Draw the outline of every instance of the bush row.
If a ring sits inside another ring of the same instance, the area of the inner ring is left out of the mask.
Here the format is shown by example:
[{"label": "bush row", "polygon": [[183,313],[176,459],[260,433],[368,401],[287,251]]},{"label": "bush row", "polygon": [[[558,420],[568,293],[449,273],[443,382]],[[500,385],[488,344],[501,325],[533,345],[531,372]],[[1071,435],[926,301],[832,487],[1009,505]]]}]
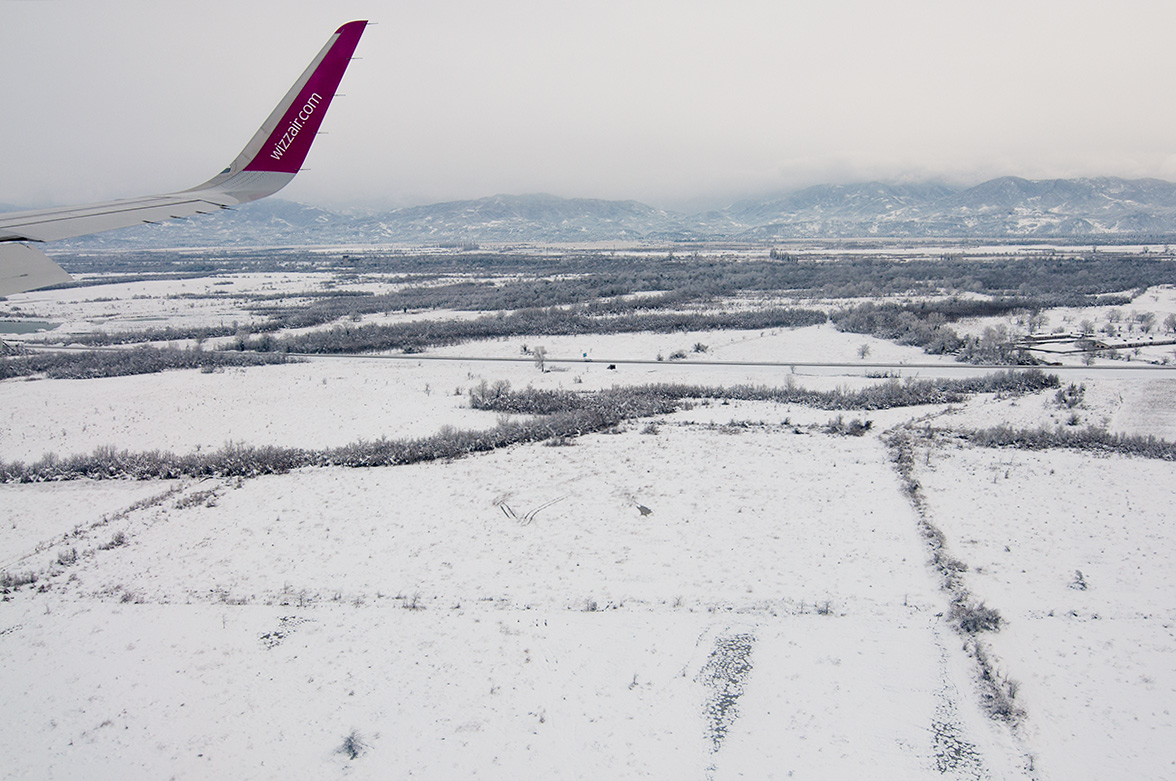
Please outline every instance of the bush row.
[{"label": "bush row", "polygon": [[492,450],[517,443],[574,437],[611,428],[627,418],[660,414],[674,410],[674,403],[651,397],[618,399],[606,394],[574,410],[525,421],[506,421],[486,431],[462,431],[446,428],[434,436],[416,439],[361,441],[338,447],[319,450],[270,446],[258,447],[231,443],[216,451],[179,455],[162,451],[132,452],[104,446],[89,454],[61,458],[49,455],[29,465],[21,462],[0,463],[0,482],[33,482],[78,479],[161,479],[239,476],[246,477],[282,473],[308,466],[337,466],[360,467],[400,465],[455,457]]},{"label": "bush row", "polygon": [[1035,450],[1059,448],[1093,451],[1101,453],[1118,453],[1172,461],[1176,461],[1176,444],[1150,435],[1133,435],[1121,433],[1113,433],[1101,428],[1093,427],[1078,429],[1068,427],[1027,429],[1015,429],[1009,426],[1002,425],[986,429],[957,431],[954,435],[974,444],[987,447],[1013,447]]},{"label": "bush row", "polygon": [[287,356],[184,350],[141,346],[123,350],[111,349],[77,352],[57,352],[39,351],[20,356],[0,359],[0,380],[40,374],[53,379],[85,379],[153,373],[171,369],[186,369],[199,368],[208,370],[233,366],[252,366],[287,362]]},{"label": "bush row", "polygon": [[811,390],[788,385],[784,387],[742,385],[727,387],[678,384],[661,384],[613,389],[592,394],[563,390],[538,390],[530,388],[514,392],[502,383],[491,386],[484,384],[469,391],[473,408],[516,414],[544,415],[581,409],[586,405],[604,404],[611,408],[624,409],[626,404],[638,405],[647,402],[671,405],[685,399],[718,399],[768,401],[799,404],[827,410],[874,410],[928,404],[956,403],[972,394],[986,392],[1017,396],[1060,386],[1059,378],[1036,369],[1019,371],[1003,371],[976,378],[889,381],[858,390],[841,389],[826,391]]},{"label": "bush row", "polygon": [[488,431],[461,431],[447,428],[430,437],[405,440],[377,439],[322,450],[230,444],[216,451],[179,455],[157,450],[138,453],[104,446],[89,454],[59,458],[50,454],[34,463],[0,462],[0,482],[26,482],[91,478],[169,479],[178,477],[245,476],[282,473],[307,466],[385,466],[458,457],[523,442],[566,439],[608,429],[625,420],[673,412],[683,399],[706,398],[751,399],[802,403],[828,409],[869,409],[956,401],[973,392],[1022,393],[1058,385],[1057,377],[1032,370],[1024,372],[1003,372],[968,380],[893,381],[860,391],[813,392],[800,389],[741,386],[730,388],[678,385],[658,385],[616,388],[592,393],[526,390],[513,393],[505,383],[484,384],[471,391],[471,405],[477,409],[535,415],[531,420],[502,422]]},{"label": "bush row", "polygon": [[387,325],[340,325],[328,329],[274,339],[266,335],[244,342],[244,348],[254,350],[305,353],[354,353],[382,350],[418,351],[427,347],[449,345],[471,340],[523,336],[537,336],[733,329],[757,330],[770,328],[807,326],[827,322],[826,313],[817,310],[784,308],[733,313],[635,313],[605,316],[594,315],[582,307],[519,310],[510,314],[489,315],[470,320],[421,321]]}]

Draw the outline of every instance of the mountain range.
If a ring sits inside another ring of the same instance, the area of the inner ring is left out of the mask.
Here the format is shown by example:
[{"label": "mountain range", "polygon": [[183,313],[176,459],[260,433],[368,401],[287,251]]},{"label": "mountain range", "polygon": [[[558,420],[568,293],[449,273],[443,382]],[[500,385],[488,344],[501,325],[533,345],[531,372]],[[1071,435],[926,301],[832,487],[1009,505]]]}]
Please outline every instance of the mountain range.
[{"label": "mountain range", "polygon": [[543,194],[507,195],[402,208],[378,213],[336,211],[270,198],[218,215],[113,232],[71,242],[72,247],[267,246],[354,244],[466,245],[479,243],[652,242],[725,241],[767,243],[792,239],[892,237],[911,238],[1075,239],[1176,236],[1176,184],[1156,179],[1093,178],[1041,180],[1003,177],[969,187],[928,184],[871,183],[815,186],[787,193],[738,201],[723,209],[694,214],[666,211],[639,202],[557,197]]}]

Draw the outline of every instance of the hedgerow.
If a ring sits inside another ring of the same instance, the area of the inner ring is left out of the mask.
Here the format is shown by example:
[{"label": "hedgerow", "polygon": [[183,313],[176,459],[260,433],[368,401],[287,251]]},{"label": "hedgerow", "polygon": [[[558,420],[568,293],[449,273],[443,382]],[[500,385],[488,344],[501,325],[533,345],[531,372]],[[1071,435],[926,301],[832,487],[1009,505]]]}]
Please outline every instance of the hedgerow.
[{"label": "hedgerow", "polygon": [[240,476],[245,477],[285,473],[302,467],[325,466],[369,467],[399,465],[457,457],[519,443],[578,436],[611,428],[628,418],[668,413],[674,409],[674,403],[653,398],[622,398],[606,393],[580,408],[529,420],[501,422],[493,428],[479,431],[445,429],[430,437],[403,440],[379,439],[320,450],[271,446],[227,445],[217,450],[179,455],[157,450],[138,453],[104,446],[88,454],[60,458],[51,454],[33,463],[0,462],[0,482],[34,482],[80,479],[162,479]]},{"label": "hedgerow", "polygon": [[793,387],[737,386],[730,388],[665,384],[616,388],[593,392],[523,390],[513,393],[507,383],[483,384],[470,391],[470,403],[475,409],[531,416],[520,420],[504,420],[487,430],[455,430],[447,427],[433,436],[402,440],[383,438],[319,450],[270,446],[228,444],[218,450],[178,455],[157,450],[136,453],[105,446],[87,454],[60,458],[50,454],[33,463],[0,462],[0,482],[32,482],[77,479],[171,479],[181,477],[253,476],[284,473],[303,467],[328,466],[367,467],[399,465],[459,457],[520,443],[568,439],[613,428],[625,420],[667,414],[678,409],[683,400],[705,398],[755,400],[795,403],[833,410],[871,410],[923,404],[956,402],[978,391],[1018,394],[1059,386],[1057,377],[1034,370],[1019,372],[999,372],[981,378],[908,381],[892,381],[857,391],[810,391]]},{"label": "hedgerow", "polygon": [[139,346],[132,349],[117,350],[111,349],[77,352],[31,351],[25,355],[0,359],[0,380],[41,374],[50,379],[86,379],[154,373],[171,369],[211,369],[240,366],[253,366],[288,362],[287,356],[231,352],[213,352]]},{"label": "hedgerow", "polygon": [[1110,432],[1105,429],[1094,427],[1079,429],[1071,427],[1019,429],[1004,425],[985,429],[952,431],[953,436],[973,444],[986,447],[1011,447],[1033,450],[1041,450],[1059,448],[1131,455],[1176,462],[1176,444],[1150,435],[1138,435]]},{"label": "hedgerow", "polygon": [[[763,386],[741,385],[724,387],[678,384],[656,384],[601,392],[615,404],[621,399],[652,399],[662,403],[675,403],[682,400],[703,398],[791,403],[831,410],[874,410],[926,404],[956,403],[973,394],[986,392],[1007,395],[1021,395],[1059,386],[1059,378],[1036,369],[1019,371],[1003,371],[976,378],[911,380],[905,381],[893,380],[861,389],[820,391],[791,386]],[[527,389],[511,393],[501,387],[483,385],[470,391],[473,408],[516,414],[544,415],[579,409],[604,396],[572,391]]]},{"label": "hedgerow", "polygon": [[364,325],[342,324],[326,329],[269,340],[258,338],[245,343],[246,348],[298,353],[356,353],[381,350],[419,351],[427,347],[450,345],[468,341],[516,336],[539,336],[734,329],[752,330],[785,327],[802,327],[827,322],[827,315],[819,310],[784,308],[732,313],[654,313],[596,314],[585,307],[526,309],[507,314],[488,315],[469,320],[429,320],[387,325]]}]

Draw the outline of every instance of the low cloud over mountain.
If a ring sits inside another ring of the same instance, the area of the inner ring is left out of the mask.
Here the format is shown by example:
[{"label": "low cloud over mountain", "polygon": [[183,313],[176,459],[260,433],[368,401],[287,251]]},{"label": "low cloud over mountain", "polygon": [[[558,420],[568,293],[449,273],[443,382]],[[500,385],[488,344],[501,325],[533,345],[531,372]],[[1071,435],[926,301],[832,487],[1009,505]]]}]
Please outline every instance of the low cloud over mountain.
[{"label": "low cloud over mountain", "polygon": [[637,202],[561,198],[549,195],[505,195],[403,208],[379,213],[343,213],[271,198],[213,217],[116,232],[74,242],[75,247],[119,246],[362,244],[533,243],[615,241],[694,241],[717,240],[764,242],[801,238],[913,237],[990,238],[1084,238],[1176,235],[1176,184],[1154,179],[1131,180],[1106,178],[1035,181],[1006,176],[964,189],[934,183],[897,185],[878,183],[815,186],[789,193],[740,201],[720,210],[696,214],[673,213]]}]

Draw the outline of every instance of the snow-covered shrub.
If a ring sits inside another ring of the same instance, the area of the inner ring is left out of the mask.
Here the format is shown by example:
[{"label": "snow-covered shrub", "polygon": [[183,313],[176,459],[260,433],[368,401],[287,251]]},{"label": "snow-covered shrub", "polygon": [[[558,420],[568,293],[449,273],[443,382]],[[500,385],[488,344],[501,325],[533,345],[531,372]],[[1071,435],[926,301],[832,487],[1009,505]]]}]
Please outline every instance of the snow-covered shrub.
[{"label": "snow-covered shrub", "polygon": [[109,542],[98,545],[99,550],[109,550],[126,544],[127,540],[125,533],[121,531],[119,531],[114,534]]},{"label": "snow-covered shrub", "polygon": [[1085,384],[1080,384],[1070,383],[1068,386],[1057,391],[1055,395],[1055,403],[1060,408],[1067,408],[1071,409],[1079,406],[1084,402]]},{"label": "snow-covered shrub", "polygon": [[1113,452],[1172,461],[1176,461],[1176,444],[1150,435],[1134,435],[1109,432],[1103,428],[1091,427],[1080,429],[1059,427],[1055,428],[1017,429],[1004,425],[976,430],[958,430],[954,433],[960,438],[980,446],[991,447],[1014,447],[1032,450],[1063,448],[1101,452]]},{"label": "snow-covered shrub", "polygon": [[6,594],[18,589],[22,586],[31,584],[37,582],[37,575],[30,571],[14,574],[3,570],[0,574],[0,593]]},{"label": "snow-covered shrub", "polygon": [[862,436],[872,428],[872,421],[856,419],[846,422],[843,420],[843,416],[839,415],[824,426],[824,431],[830,434],[848,436]]},{"label": "snow-covered shrub", "polygon": [[951,607],[950,617],[952,621],[956,623],[961,632],[969,635],[984,631],[998,631],[1002,623],[1002,619],[998,611],[988,607],[983,603],[967,603],[960,601],[954,601]]},{"label": "snow-covered shrub", "polygon": [[62,353],[40,352],[9,358],[0,358],[0,379],[41,374],[53,379],[86,379],[154,373],[172,369],[190,369],[197,368],[211,370],[226,366],[251,366],[288,362],[285,355],[266,355],[186,350],[166,348],[137,347],[133,349]]},{"label": "snow-covered shrub", "polygon": [[353,729],[345,738],[341,746],[336,749],[336,753],[342,754],[350,760],[356,759],[368,750],[368,743],[357,730]]}]

